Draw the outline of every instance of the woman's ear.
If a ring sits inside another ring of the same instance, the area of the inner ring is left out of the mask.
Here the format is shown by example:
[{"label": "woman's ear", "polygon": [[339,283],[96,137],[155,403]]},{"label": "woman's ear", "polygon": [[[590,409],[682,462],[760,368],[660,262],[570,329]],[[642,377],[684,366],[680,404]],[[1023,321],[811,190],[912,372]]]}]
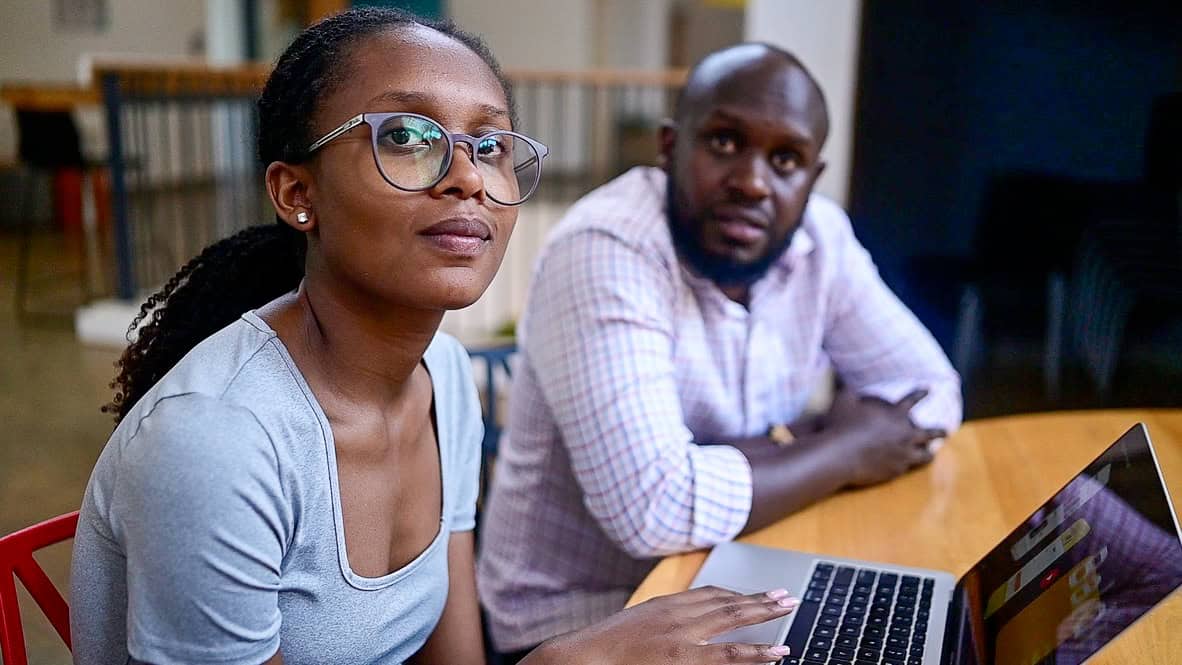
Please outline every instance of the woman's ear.
[{"label": "woman's ear", "polygon": [[310,172],[304,166],[277,161],[272,163],[266,168],[265,179],[268,194],[278,217],[297,230],[303,232],[311,231],[316,225],[316,220],[309,194]]}]

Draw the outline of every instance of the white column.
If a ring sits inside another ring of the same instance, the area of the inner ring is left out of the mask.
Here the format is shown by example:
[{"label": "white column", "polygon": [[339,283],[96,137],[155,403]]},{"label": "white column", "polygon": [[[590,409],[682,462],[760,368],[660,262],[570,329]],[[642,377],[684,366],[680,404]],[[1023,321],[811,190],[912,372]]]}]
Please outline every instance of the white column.
[{"label": "white column", "polygon": [[748,0],[744,33],[747,40],[768,42],[794,53],[818,80],[826,96],[830,114],[830,132],[823,154],[828,166],[816,189],[845,207],[848,197],[852,151],[854,102],[856,97],[858,54],[862,0]]},{"label": "white column", "polygon": [[206,57],[210,62],[227,64],[240,62],[245,59],[244,48],[245,42],[243,33],[244,29],[243,0],[206,0]]}]

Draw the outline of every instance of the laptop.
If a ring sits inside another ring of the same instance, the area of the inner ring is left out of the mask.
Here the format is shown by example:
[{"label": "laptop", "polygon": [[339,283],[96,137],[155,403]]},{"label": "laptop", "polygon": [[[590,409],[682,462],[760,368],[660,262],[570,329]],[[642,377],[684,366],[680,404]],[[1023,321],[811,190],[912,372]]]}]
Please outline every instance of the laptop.
[{"label": "laptop", "polygon": [[959,579],[946,572],[729,543],[714,547],[692,586],[714,585],[749,593],[781,586],[803,600],[797,611],[783,619],[730,632],[714,641],[786,644],[792,649],[781,665],[1074,665],[1084,661],[1182,585],[1182,535],[1145,426],[1139,423],[1113,444]]}]

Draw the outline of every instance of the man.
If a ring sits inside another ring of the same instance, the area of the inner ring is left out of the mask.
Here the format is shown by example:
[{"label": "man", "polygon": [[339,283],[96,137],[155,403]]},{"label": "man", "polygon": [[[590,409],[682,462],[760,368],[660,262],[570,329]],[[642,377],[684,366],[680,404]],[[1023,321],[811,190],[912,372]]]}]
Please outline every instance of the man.
[{"label": "man", "polygon": [[[930,445],[960,424],[960,380],[928,332],[883,284],[841,209],[811,191],[824,166],[819,156],[829,127],[824,97],[810,74],[792,55],[768,45],[742,44],[710,55],[694,68],[678,101],[675,119],[660,131],[663,168],[635,168],[580,200],[557,226],[537,262],[521,332],[508,424],[485,517],[479,583],[496,648],[510,656],[558,633],[582,627],[619,609],[660,556],[714,545],[763,526],[842,488],[882,482],[931,459]],[[832,366],[848,391],[816,425],[796,424],[812,389]]]}]

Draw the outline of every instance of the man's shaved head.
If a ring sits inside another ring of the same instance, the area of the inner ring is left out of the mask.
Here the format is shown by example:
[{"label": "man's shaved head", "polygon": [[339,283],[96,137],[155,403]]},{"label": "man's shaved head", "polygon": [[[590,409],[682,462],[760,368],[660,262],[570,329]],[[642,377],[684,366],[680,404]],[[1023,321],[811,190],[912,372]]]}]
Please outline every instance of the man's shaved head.
[{"label": "man's shaved head", "polygon": [[[801,76],[808,86],[795,86],[796,94],[792,105],[798,110],[804,111],[814,124],[819,141],[823,144],[829,129],[827,102],[823,92],[813,76],[795,55],[781,48],[765,43],[743,43],[706,55],[691,68],[686,83],[677,96],[673,119],[680,124],[720,102],[741,102],[754,90],[758,91],[777,79]],[[798,93],[808,90],[807,97]]]}]

